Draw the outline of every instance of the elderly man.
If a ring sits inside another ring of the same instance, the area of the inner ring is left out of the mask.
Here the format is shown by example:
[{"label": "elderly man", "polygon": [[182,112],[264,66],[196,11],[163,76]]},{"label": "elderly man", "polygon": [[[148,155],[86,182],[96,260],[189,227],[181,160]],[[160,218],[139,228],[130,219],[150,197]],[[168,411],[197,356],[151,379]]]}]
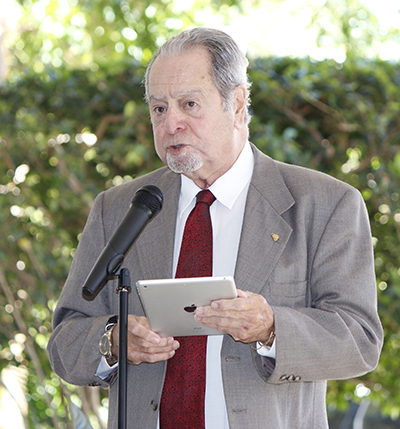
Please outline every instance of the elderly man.
[{"label": "elderly man", "polygon": [[[114,374],[118,365],[117,296],[113,287],[104,288],[96,301],[87,302],[80,297],[81,288],[93,264],[123,217],[136,190],[147,184],[157,185],[164,194],[165,203],[162,211],[146,228],[123,263],[132,273],[132,280],[200,276],[234,276],[238,290],[238,298],[217,301],[196,311],[196,321],[225,333],[207,337],[163,338],[151,330],[136,293],[130,301],[128,328],[128,428],[198,428],[216,429],[273,428],[328,428],[325,398],[327,380],[356,377],[374,369],[378,361],[383,337],[377,309],[372,243],[366,210],[360,193],[348,185],[321,173],[277,162],[258,151],[248,140],[249,84],[247,78],[247,60],[229,36],[217,30],[198,28],[181,33],[164,44],[149,65],[145,78],[146,97],[149,105],[156,151],[166,167],[100,194],[96,200],[81,238],[71,270],[54,315],[54,330],[48,348],[54,371],[71,384],[110,386],[109,428],[117,428],[117,392]],[[211,242],[197,238],[194,247],[212,256],[204,263],[188,255],[186,229],[199,206],[203,207],[210,226]],[[104,334],[110,339],[107,353],[100,354],[98,344]]]}]

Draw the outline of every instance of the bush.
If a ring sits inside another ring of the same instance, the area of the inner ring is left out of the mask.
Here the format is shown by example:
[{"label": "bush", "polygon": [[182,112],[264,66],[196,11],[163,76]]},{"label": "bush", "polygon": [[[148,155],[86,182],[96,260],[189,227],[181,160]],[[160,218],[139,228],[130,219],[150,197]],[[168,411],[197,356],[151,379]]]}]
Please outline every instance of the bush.
[{"label": "bush", "polygon": [[[162,166],[154,151],[147,106],[144,102],[141,81],[144,69],[132,68],[116,73],[106,69],[91,74],[81,71],[61,70],[29,75],[18,82],[0,87],[0,232],[4,244],[0,250],[1,265],[0,272],[0,304],[7,311],[0,313],[0,369],[11,366],[19,368],[25,378],[29,411],[26,417],[30,427],[59,427],[60,422],[66,426],[65,396],[72,397],[95,421],[102,406],[107,406],[106,393],[97,391],[96,402],[90,392],[94,391],[61,384],[50,368],[45,349],[51,330],[51,315],[65,278],[94,197],[101,191]],[[349,183],[360,190],[367,204],[375,246],[379,311],[385,330],[385,343],[378,370],[359,379],[329,383],[328,402],[331,407],[345,408],[350,400],[357,400],[356,386],[362,384],[371,391],[369,397],[394,418],[399,413],[400,391],[396,364],[399,360],[400,232],[399,183],[400,171],[400,66],[384,62],[349,62],[339,65],[334,62],[316,62],[306,59],[270,58],[253,60],[251,67],[253,120],[250,125],[251,140],[263,151],[276,159],[320,170]]]}]

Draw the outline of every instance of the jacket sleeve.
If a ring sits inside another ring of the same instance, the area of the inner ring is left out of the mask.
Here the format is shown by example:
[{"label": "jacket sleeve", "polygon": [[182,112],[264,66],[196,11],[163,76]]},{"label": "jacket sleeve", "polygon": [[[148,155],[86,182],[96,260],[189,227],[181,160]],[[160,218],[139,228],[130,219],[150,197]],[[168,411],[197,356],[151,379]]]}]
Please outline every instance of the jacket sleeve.
[{"label": "jacket sleeve", "polygon": [[115,304],[114,302],[115,288],[111,280],[103,289],[95,300],[88,302],[82,296],[82,286],[89,272],[106,243],[102,214],[103,194],[100,194],[96,199],[81,237],[71,268],[69,275],[61,293],[54,315],[53,321],[54,329],[48,344],[48,352],[53,370],[63,379],[69,383],[77,385],[100,385],[108,388],[110,378],[105,381],[95,375],[97,369],[102,356],[99,351],[99,342],[109,318],[116,314]]},{"label": "jacket sleeve", "polygon": [[323,226],[317,238],[308,238],[316,244],[309,248],[307,286],[309,305],[292,307],[283,305],[273,305],[276,331],[276,356],[275,367],[271,366],[264,358],[255,357],[259,372],[269,383],[279,383],[336,379],[343,379],[360,376],[374,369],[378,362],[383,340],[383,333],[377,310],[377,298],[372,241],[367,213],[364,202],[359,192],[352,188],[345,192],[326,221],[320,222]]}]

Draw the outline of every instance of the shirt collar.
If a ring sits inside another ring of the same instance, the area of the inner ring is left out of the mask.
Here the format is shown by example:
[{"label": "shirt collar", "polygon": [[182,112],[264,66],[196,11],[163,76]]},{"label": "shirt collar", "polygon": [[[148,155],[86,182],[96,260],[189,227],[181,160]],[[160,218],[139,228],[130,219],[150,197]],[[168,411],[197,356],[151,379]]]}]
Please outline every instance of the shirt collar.
[{"label": "shirt collar", "polygon": [[[238,158],[234,164],[224,175],[217,179],[209,189],[220,203],[231,209],[240,194],[250,181],[252,176],[254,164],[254,156],[249,142],[247,142]],[[191,203],[197,194],[201,190],[192,180],[181,174],[181,188],[179,212],[180,217],[186,209]]]}]

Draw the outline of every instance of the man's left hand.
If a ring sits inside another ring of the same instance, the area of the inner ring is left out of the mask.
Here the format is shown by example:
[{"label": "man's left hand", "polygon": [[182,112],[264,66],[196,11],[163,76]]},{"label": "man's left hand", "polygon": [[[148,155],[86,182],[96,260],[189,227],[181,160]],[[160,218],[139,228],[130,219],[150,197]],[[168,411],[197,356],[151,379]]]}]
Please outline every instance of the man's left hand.
[{"label": "man's left hand", "polygon": [[274,328],[274,317],[272,308],[263,296],[247,291],[238,290],[238,297],[233,299],[225,299],[213,301],[210,306],[200,307],[196,310],[195,320],[208,327],[216,329],[231,335],[236,341],[240,341],[244,343],[249,343],[257,341],[264,343],[268,340],[271,332]]}]

